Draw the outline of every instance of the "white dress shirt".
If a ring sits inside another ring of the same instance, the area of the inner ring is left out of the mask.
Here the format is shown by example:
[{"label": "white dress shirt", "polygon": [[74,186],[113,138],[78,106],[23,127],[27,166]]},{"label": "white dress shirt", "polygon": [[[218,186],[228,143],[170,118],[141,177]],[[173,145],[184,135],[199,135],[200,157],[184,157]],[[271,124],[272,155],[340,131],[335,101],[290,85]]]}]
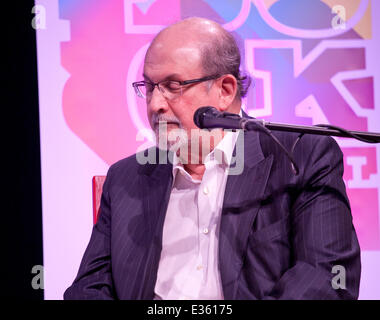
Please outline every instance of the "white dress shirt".
[{"label": "white dress shirt", "polygon": [[155,288],[155,299],[175,300],[180,299],[223,299],[223,293],[219,269],[218,249],[219,229],[225,189],[228,174],[228,170],[238,133],[234,132],[227,132],[221,141],[205,159],[205,170],[202,180],[194,180],[179,161],[178,157],[174,154],[173,165],[173,184],[165,219],[163,230],[162,249]]}]

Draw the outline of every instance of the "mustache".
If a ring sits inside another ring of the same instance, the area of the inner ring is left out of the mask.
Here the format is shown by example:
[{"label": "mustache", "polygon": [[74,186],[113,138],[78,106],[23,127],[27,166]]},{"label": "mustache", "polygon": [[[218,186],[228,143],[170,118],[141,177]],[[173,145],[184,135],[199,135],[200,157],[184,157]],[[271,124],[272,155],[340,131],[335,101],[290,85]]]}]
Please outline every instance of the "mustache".
[{"label": "mustache", "polygon": [[153,114],[151,118],[152,124],[156,127],[159,123],[160,122],[174,123],[179,125],[182,128],[180,120],[176,117],[171,115],[155,114]]}]

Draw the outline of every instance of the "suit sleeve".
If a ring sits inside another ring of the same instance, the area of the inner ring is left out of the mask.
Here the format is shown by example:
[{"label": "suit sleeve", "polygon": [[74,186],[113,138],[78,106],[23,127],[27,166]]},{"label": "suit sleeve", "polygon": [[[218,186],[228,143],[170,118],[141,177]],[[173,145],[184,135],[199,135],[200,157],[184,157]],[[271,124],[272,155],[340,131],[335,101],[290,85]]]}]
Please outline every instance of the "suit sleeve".
[{"label": "suit sleeve", "polygon": [[78,273],[72,285],[64,292],[64,300],[88,300],[92,299],[101,300],[109,300],[116,299],[113,284],[111,272],[110,230],[111,228],[111,221],[110,194],[111,167],[107,175],[103,189],[98,220],[96,224],[93,228],[91,237],[81,262]]},{"label": "suit sleeve", "polygon": [[343,173],[343,159],[341,150],[332,138],[321,138],[312,148],[312,143],[298,147],[298,159],[305,159],[302,164],[303,172],[301,187],[292,208],[291,217],[291,229],[290,238],[293,251],[293,266],[284,273],[265,299],[354,299],[358,298],[361,267],[360,258],[360,250],[355,230],[353,226],[350,207],[342,177]]}]

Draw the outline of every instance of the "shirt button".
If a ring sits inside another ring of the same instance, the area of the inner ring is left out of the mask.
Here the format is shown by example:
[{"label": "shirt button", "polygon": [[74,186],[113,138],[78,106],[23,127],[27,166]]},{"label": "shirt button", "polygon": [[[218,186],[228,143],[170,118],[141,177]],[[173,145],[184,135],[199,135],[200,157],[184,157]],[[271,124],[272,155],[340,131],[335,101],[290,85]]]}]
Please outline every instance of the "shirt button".
[{"label": "shirt button", "polygon": [[198,267],[196,268],[198,271],[203,269],[203,266],[202,265],[198,265],[200,266],[196,266]]},{"label": "shirt button", "polygon": [[208,228],[204,228],[203,231],[204,234],[208,234],[209,231]]},{"label": "shirt button", "polygon": [[206,185],[203,189],[203,192],[206,196],[209,192],[209,190],[207,186]]}]

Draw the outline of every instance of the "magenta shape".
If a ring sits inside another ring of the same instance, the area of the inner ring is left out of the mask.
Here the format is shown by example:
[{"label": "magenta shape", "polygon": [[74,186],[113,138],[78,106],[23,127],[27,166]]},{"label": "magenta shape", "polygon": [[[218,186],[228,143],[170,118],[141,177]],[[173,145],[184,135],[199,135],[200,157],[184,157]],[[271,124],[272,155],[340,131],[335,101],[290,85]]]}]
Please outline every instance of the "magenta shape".
[{"label": "magenta shape", "polygon": [[343,83],[353,96],[362,108],[367,109],[374,109],[374,90],[373,77],[366,77],[364,78],[344,80]]},{"label": "magenta shape", "polygon": [[[154,35],[150,34],[126,34],[125,30],[123,1],[104,1],[89,2],[88,7],[83,8],[82,14],[74,14],[63,18],[71,20],[71,40],[61,44],[62,64],[71,75],[66,83],[63,92],[63,114],[68,127],[90,148],[109,165],[125,157],[135,153],[137,148],[142,142],[136,141],[137,130],[130,116],[127,104],[126,87],[132,83],[126,83],[127,75],[130,63],[136,52],[142,47],[151,41]],[[168,23],[167,15],[176,20],[180,18],[179,6],[169,6],[170,1],[163,0],[157,2],[149,8],[146,17],[156,16],[155,22]],[[149,124],[146,118],[146,109],[143,102],[139,113],[148,128]],[[164,11],[167,17],[158,22],[157,16]],[[136,80],[141,80],[140,74]]]},{"label": "magenta shape", "polygon": [[[357,233],[361,250],[380,250],[380,235],[378,209],[378,190],[375,188],[349,188],[346,182],[347,192],[350,202],[353,218],[354,225]],[[363,148],[343,148],[345,169],[344,172],[344,180],[347,182],[353,179],[353,170],[352,166],[347,164],[347,156],[358,156],[367,158],[367,163],[361,167],[361,178],[364,180],[368,180],[371,174],[377,174],[376,153],[376,147],[365,147]]]}]

